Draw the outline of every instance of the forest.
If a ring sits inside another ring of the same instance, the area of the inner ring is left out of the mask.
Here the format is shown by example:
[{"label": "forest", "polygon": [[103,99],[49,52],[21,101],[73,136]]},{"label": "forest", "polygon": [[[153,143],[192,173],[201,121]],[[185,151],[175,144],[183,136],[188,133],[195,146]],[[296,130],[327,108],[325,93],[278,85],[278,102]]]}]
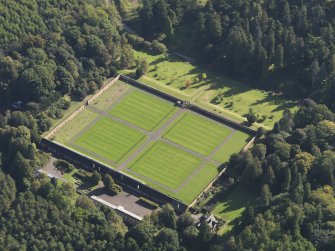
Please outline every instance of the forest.
[{"label": "forest", "polygon": [[201,63],[215,67],[218,72],[250,82],[256,87],[280,91],[301,98],[312,98],[319,102],[327,104],[331,109],[335,110],[333,101],[335,81],[335,43],[334,19],[335,5],[334,1],[319,1],[307,0],[303,1],[283,0],[276,1],[272,0],[259,1],[245,0],[208,0],[204,6],[196,3],[200,1],[184,0],[143,0],[137,19],[129,21],[144,37],[151,40],[156,39],[167,44],[175,50],[186,51],[192,56],[196,57]]},{"label": "forest", "polygon": [[[183,24],[192,25],[197,39],[189,43],[199,54],[195,56],[207,64],[213,64],[220,72],[232,76],[241,76],[246,79],[257,79],[258,87],[277,89],[303,97],[312,97],[318,104],[313,102],[299,109],[298,113],[284,112],[282,119],[268,132],[260,130],[255,146],[245,153],[233,155],[227,165],[227,175],[243,186],[254,190],[258,197],[254,204],[248,205],[242,216],[228,234],[222,237],[215,234],[203,222],[197,229],[189,212],[178,217],[169,204],[134,227],[127,227],[114,212],[104,207],[98,209],[88,197],[77,195],[72,185],[55,181],[43,176],[36,177],[36,170],[46,163],[48,156],[37,148],[42,134],[50,129],[53,119],[61,118],[70,105],[70,100],[79,100],[99,89],[104,80],[130,64],[134,59],[132,47],[119,25],[119,15],[117,7],[99,0],[20,0],[0,0],[0,208],[0,250],[211,250],[335,250],[335,122],[334,106],[335,82],[334,20],[335,1],[318,1],[270,0],[262,1],[240,0],[209,0],[204,7],[191,0],[143,0],[139,15],[138,26],[145,38],[171,45]],[[20,111],[10,110],[10,104],[20,99],[25,103]],[[290,80],[279,86],[273,79]],[[272,82],[274,86],[265,86]]]}]

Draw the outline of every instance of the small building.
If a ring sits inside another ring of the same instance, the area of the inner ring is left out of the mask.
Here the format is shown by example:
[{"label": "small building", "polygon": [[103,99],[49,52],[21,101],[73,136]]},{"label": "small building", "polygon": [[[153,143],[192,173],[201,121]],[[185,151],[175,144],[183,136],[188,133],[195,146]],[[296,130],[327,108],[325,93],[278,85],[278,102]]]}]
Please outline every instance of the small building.
[{"label": "small building", "polygon": [[176,102],[176,106],[183,108],[189,108],[191,105],[189,101],[185,101],[179,100]]},{"label": "small building", "polygon": [[195,224],[198,228],[202,225],[200,224],[206,223],[209,227],[212,230],[210,231],[216,232],[219,226],[219,221],[214,215],[210,214],[211,215],[202,215],[198,221],[197,220]]}]

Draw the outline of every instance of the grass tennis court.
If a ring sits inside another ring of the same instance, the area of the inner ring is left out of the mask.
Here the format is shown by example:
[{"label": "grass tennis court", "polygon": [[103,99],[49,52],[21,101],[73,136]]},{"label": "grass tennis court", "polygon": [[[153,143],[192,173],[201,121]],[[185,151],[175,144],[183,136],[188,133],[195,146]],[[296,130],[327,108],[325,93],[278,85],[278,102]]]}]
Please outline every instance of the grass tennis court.
[{"label": "grass tennis court", "polygon": [[235,153],[237,153],[241,151],[243,147],[247,145],[249,138],[250,140],[250,135],[244,133],[237,130],[227,142],[226,144],[221,147],[219,151],[215,154],[213,158],[218,161],[222,163],[228,162],[231,155]]},{"label": "grass tennis court", "polygon": [[208,156],[231,132],[231,130],[224,126],[195,114],[187,113],[171,127],[164,136],[164,138],[172,141],[178,144],[203,155]]},{"label": "grass tennis court", "polygon": [[240,132],[236,132],[231,128],[186,109],[182,109],[159,97],[119,81],[91,104],[81,113],[57,132],[53,140],[114,169],[130,176],[170,196],[189,204],[198,196],[219,173],[222,168],[221,163],[225,162],[232,153],[239,152],[244,146],[249,135]]},{"label": "grass tennis court", "polygon": [[74,142],[77,145],[114,162],[118,162],[125,155],[139,142],[146,136],[139,132],[134,129],[127,127],[120,123],[111,119],[107,118],[101,118],[90,128]]},{"label": "grass tennis court", "polygon": [[130,169],[142,175],[160,183],[170,188],[175,189],[200,165],[202,160],[193,155],[175,147],[166,143],[162,142],[157,142],[147,151],[142,154],[134,164],[130,166]]},{"label": "grass tennis court", "polygon": [[157,124],[158,124],[174,110],[173,104],[164,101],[152,95],[139,91],[133,91],[127,95],[124,99],[111,110],[110,113],[115,116],[142,128],[148,131],[153,130]]}]

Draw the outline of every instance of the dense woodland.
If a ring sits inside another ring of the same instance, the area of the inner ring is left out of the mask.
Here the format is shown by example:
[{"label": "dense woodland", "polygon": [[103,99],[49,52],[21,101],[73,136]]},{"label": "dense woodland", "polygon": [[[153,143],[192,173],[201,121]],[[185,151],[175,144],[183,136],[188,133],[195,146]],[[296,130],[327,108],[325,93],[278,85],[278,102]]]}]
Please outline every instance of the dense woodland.
[{"label": "dense woodland", "polygon": [[[173,47],[177,40],[183,39],[180,47],[175,49],[182,51],[191,51],[194,56],[198,57],[198,61],[213,66],[221,73],[246,80],[246,82],[255,83],[254,86],[278,90],[304,98],[311,97],[319,102],[326,103],[330,108],[335,109],[333,99],[335,88],[335,21],[334,17],[335,9],[334,1],[321,0],[323,1],[306,0],[302,1],[284,0],[277,1],[273,0],[255,1],[251,0],[208,0],[205,6],[197,5],[195,0],[144,0],[139,13],[139,18],[131,23],[138,28],[145,38],[163,41]],[[184,33],[190,34],[190,29],[194,34],[185,37]]]},{"label": "dense woodland", "polygon": [[[273,129],[259,138],[254,148],[246,153],[232,156],[227,166],[227,175],[240,184],[254,190],[260,196],[253,205],[249,205],[231,232],[223,238],[216,236],[204,223],[197,229],[188,213],[177,217],[170,205],[133,227],[128,228],[114,212],[104,207],[99,209],[86,196],[78,196],[72,186],[42,176],[37,178],[34,172],[47,161],[47,155],[37,149],[41,134],[50,128],[53,119],[60,118],[69,106],[70,97],[79,100],[98,89],[105,78],[114,74],[116,69],[126,67],[133,59],[132,49],[118,25],[118,11],[112,3],[107,7],[105,1],[66,0],[61,1],[45,0],[0,0],[0,234],[0,250],[224,250],[335,250],[335,134],[334,113],[324,105],[311,104],[294,114],[287,111]],[[195,25],[199,38],[194,41],[194,46],[201,49],[203,60],[210,61],[225,73],[264,80],[283,75],[295,80],[286,87],[299,90],[330,106],[334,95],[334,19],[331,13],[335,13],[333,1],[248,1],[225,0],[209,2],[205,7],[200,7],[193,1],[155,1],[145,0],[140,14],[145,36],[170,44],[179,26],[189,20],[200,20]],[[17,100],[25,101],[21,111],[10,111],[10,104]]]}]

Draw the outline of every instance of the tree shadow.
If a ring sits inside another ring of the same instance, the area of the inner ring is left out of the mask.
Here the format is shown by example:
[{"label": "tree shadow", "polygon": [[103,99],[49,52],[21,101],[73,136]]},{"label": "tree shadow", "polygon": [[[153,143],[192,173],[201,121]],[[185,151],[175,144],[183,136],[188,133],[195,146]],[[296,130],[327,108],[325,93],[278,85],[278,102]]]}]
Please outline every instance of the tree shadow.
[{"label": "tree shadow", "polygon": [[286,102],[272,110],[272,112],[282,111],[284,110],[293,108],[297,106],[297,103],[293,101],[288,101]]}]

